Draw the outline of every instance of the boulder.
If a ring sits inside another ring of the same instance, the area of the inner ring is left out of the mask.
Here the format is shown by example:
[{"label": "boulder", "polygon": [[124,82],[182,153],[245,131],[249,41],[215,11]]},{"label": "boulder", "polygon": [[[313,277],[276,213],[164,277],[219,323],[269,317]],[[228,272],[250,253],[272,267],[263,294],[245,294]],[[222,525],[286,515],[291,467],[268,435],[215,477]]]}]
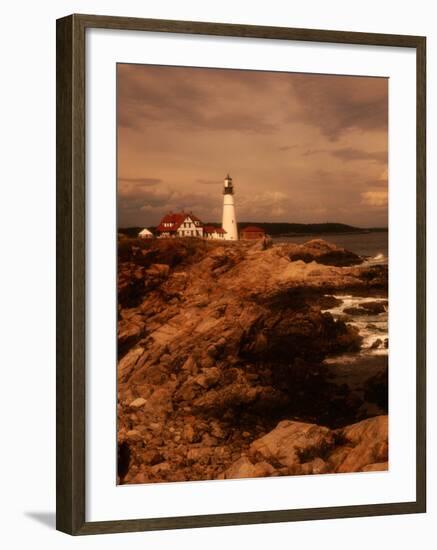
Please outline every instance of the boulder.
[{"label": "boulder", "polygon": [[195,432],[192,425],[188,424],[184,426],[183,432],[183,436],[187,441],[191,443],[194,440],[195,436]]},{"label": "boulder", "polygon": [[170,270],[170,269],[169,265],[165,264],[153,264],[146,270],[145,270],[144,274],[146,277],[159,278],[164,279],[168,277]]},{"label": "boulder", "polygon": [[370,313],[369,311],[361,307],[350,307],[345,309],[342,311],[348,315],[356,316],[369,315]]},{"label": "boulder", "polygon": [[137,409],[143,407],[146,403],[147,402],[145,398],[139,397],[132,401],[129,405],[129,407],[133,409]]},{"label": "boulder", "polygon": [[323,474],[329,472],[329,467],[327,463],[323,459],[319,458],[314,459],[301,465],[301,472],[303,475],[314,474]]},{"label": "boulder", "polygon": [[334,445],[334,439],[332,431],[325,427],[299,422],[285,420],[280,422],[275,429],[251,444],[250,451],[251,456],[261,457],[266,461],[270,463],[278,463],[289,468],[298,467],[301,463],[308,462],[315,458],[325,455]]},{"label": "boulder", "polygon": [[130,350],[118,363],[118,374],[120,381],[125,381],[129,376],[132,372],[139,360],[145,353],[143,348],[139,347]]},{"label": "boulder", "polygon": [[341,473],[348,472],[356,472],[371,464],[388,462],[388,416],[376,416],[362,421],[342,429],[338,432],[340,436],[346,440],[346,446],[352,446],[342,462],[337,466],[336,471]]},{"label": "boulder", "polygon": [[382,340],[378,338],[371,344],[370,349],[374,350],[375,349],[381,348],[383,344],[383,342]]},{"label": "boulder", "polygon": [[276,471],[269,463],[264,461],[253,464],[245,455],[231,465],[224,473],[224,479],[254,478],[271,476]]},{"label": "boulder", "polygon": [[363,467],[361,471],[365,472],[374,471],[387,471],[388,469],[388,462],[381,462],[383,463],[378,463],[370,464],[366,466]]},{"label": "boulder", "polygon": [[307,263],[314,261],[320,264],[340,266],[351,266],[360,264],[364,261],[361,257],[354,253],[343,248],[338,247],[321,239],[314,239],[300,245],[294,245],[294,247],[289,253],[290,260],[293,261],[301,260]]},{"label": "boulder", "polygon": [[343,309],[345,313],[351,315],[378,315],[385,312],[386,310],[387,301],[385,299],[384,301],[379,301],[363,302],[357,307],[353,307]]},{"label": "boulder", "polygon": [[212,387],[217,384],[221,377],[220,370],[216,367],[212,367],[210,368],[204,368],[201,373],[194,380],[194,382],[206,389]]},{"label": "boulder", "polygon": [[365,302],[361,303],[361,307],[367,310],[369,313],[377,315],[386,311],[386,307],[388,303],[386,299],[382,301],[377,301]]}]

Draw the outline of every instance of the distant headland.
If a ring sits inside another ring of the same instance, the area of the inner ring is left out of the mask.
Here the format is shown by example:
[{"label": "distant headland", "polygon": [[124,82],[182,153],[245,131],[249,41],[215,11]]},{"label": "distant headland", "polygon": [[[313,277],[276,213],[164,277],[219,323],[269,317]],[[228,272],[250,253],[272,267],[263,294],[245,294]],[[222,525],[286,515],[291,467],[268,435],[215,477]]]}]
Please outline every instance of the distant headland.
[{"label": "distant headland", "polygon": [[[340,234],[357,233],[380,232],[385,232],[389,229],[385,227],[362,228],[340,223],[331,222],[307,224],[282,222],[258,222],[249,221],[238,223],[239,228],[243,228],[247,226],[255,225],[263,229],[269,235],[273,237],[288,236],[299,235],[299,236],[327,234]],[[130,237],[136,237],[143,227],[128,227],[124,228],[119,228],[118,232]],[[207,222],[209,226],[220,228],[221,224],[214,222]],[[154,226],[148,227],[153,231],[157,228]]]}]

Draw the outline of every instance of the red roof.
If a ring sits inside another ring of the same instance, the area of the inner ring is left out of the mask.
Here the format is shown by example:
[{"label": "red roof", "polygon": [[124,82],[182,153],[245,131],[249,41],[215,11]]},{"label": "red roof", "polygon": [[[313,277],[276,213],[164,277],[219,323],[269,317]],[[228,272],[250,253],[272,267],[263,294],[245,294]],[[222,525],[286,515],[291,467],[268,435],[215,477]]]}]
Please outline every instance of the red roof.
[{"label": "red roof", "polygon": [[197,221],[203,224],[200,219],[191,212],[190,213],[186,215],[189,216],[193,221]]},{"label": "red roof", "polygon": [[204,226],[203,231],[204,229],[204,233],[212,233],[225,234],[226,232],[223,228],[219,227],[217,227],[206,225],[208,226]]},{"label": "red roof", "polygon": [[256,226],[249,226],[244,228],[240,231],[245,232],[257,232],[265,233],[264,229],[261,228]]},{"label": "red roof", "polygon": [[177,223],[181,222],[185,218],[185,214],[183,213],[168,213],[162,218],[160,223]]},{"label": "red roof", "polygon": [[[156,229],[159,232],[176,231],[184,221],[188,217],[194,221],[200,222],[202,224],[201,220],[197,217],[191,213],[182,212],[178,213],[169,213],[164,216],[161,220],[159,224]],[[167,227],[163,223],[170,223],[171,225]]]}]

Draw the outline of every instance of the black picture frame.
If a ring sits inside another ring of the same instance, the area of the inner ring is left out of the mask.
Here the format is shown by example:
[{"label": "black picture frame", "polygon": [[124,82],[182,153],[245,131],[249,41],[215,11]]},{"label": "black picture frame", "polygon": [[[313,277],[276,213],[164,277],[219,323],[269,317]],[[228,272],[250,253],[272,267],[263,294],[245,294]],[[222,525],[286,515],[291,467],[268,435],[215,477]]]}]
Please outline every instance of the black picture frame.
[{"label": "black picture frame", "polygon": [[[426,339],[426,253],[425,249],[426,195],[426,37],[213,23],[146,19],[74,14],[57,21],[57,171],[57,397],[56,423],[57,445],[57,530],[74,535],[249,524],[416,513],[426,512],[426,368],[425,361]],[[88,28],[113,29],[285,40],[386,46],[415,49],[417,66],[417,176],[416,181],[417,203],[417,336],[416,487],[416,500],[409,502],[206,515],[91,522],[86,522],[85,445],[86,411],[85,404],[85,260],[86,253],[85,226],[86,193],[85,188],[85,33]]]}]

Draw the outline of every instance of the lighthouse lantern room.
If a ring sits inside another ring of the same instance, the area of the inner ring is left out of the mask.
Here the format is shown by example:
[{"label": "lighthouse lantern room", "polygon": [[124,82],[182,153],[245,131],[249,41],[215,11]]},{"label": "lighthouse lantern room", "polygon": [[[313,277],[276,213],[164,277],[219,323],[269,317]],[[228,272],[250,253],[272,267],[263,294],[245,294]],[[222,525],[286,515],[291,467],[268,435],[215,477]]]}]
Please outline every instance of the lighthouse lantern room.
[{"label": "lighthouse lantern room", "polygon": [[229,174],[225,177],[223,193],[224,197],[223,204],[223,209],[222,228],[226,231],[224,239],[228,240],[238,240],[238,233],[236,217],[234,195],[233,180]]}]

